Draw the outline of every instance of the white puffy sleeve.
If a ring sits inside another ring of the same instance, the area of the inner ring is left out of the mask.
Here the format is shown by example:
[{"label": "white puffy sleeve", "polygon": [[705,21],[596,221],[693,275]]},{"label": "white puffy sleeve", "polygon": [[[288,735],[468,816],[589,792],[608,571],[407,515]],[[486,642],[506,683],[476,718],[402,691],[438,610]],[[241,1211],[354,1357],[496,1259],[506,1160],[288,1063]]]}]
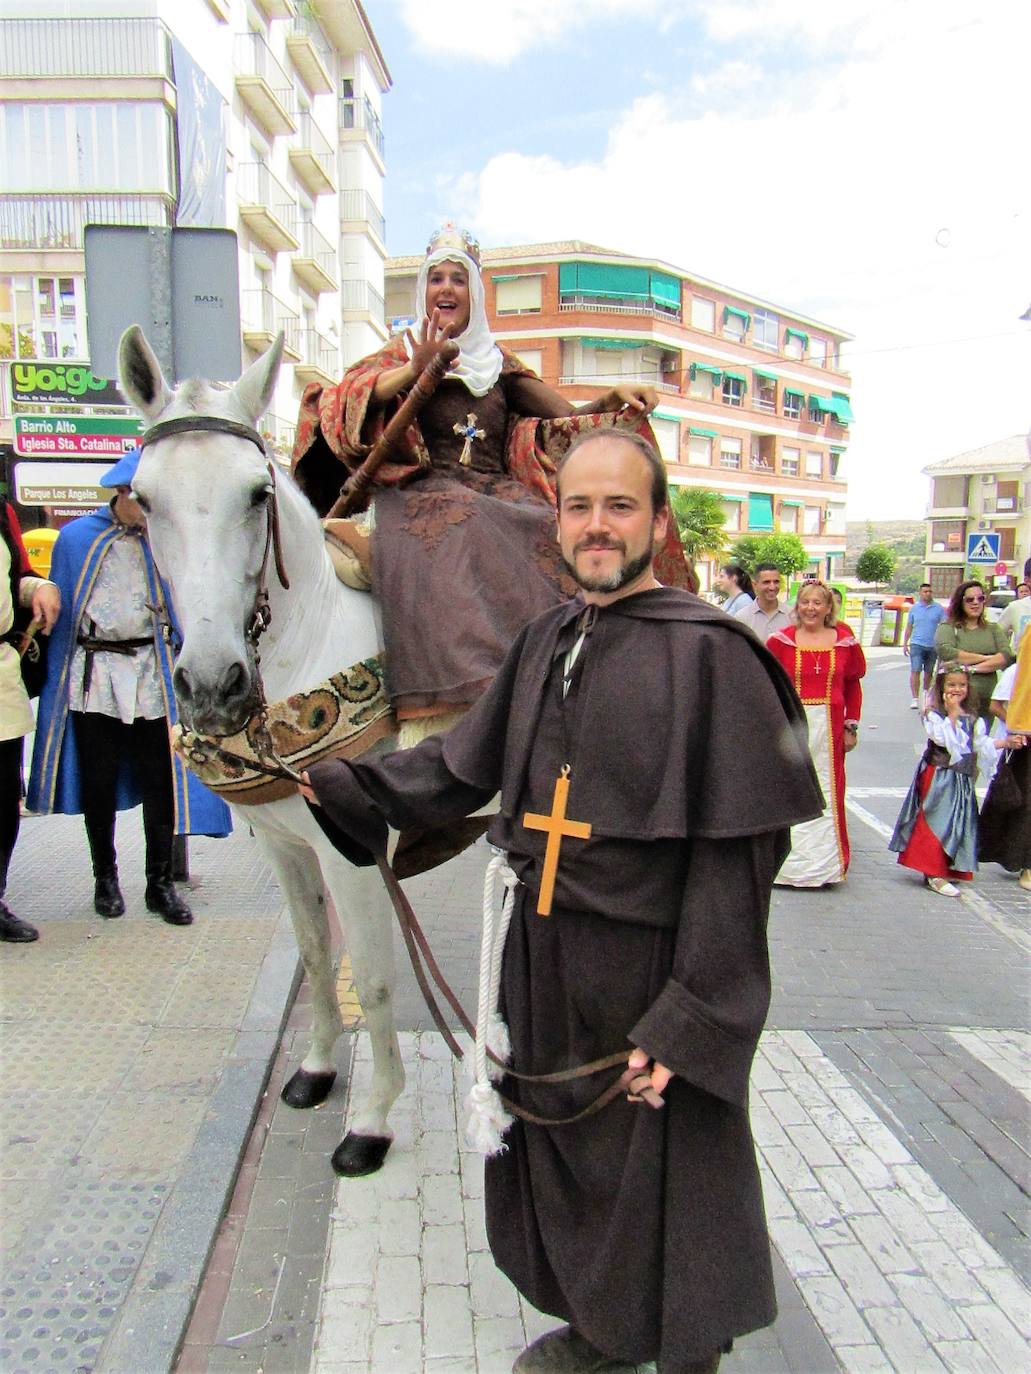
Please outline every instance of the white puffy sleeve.
[{"label": "white puffy sleeve", "polygon": [[987,782],[993,776],[998,762],[998,752],[993,741],[989,738],[984,722],[980,717],[975,719],[972,743],[966,724],[954,722],[936,712],[929,712],[925,719],[925,727],[928,735],[933,742],[949,751],[950,765],[960,762],[973,749],[982,778]]},{"label": "white puffy sleeve", "polygon": [[1001,751],[996,747],[996,743],[989,734],[983,718],[977,717],[974,729],[974,748],[982,780],[986,783],[990,782],[994,775],[998,765]]}]

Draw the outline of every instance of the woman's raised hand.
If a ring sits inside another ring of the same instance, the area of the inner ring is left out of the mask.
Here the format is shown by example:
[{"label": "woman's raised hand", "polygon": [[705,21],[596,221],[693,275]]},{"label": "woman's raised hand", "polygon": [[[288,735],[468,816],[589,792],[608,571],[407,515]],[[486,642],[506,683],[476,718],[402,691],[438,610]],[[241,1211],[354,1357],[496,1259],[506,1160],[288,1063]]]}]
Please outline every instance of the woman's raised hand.
[{"label": "woman's raised hand", "polygon": [[[438,310],[434,309],[431,316],[423,318],[419,339],[415,338],[410,329],[406,329],[405,333],[411,352],[411,367],[414,375],[413,380],[419,377],[436,355],[442,351],[451,341],[453,327],[451,323],[441,324]],[[457,357],[449,363],[449,368],[455,365]]]}]

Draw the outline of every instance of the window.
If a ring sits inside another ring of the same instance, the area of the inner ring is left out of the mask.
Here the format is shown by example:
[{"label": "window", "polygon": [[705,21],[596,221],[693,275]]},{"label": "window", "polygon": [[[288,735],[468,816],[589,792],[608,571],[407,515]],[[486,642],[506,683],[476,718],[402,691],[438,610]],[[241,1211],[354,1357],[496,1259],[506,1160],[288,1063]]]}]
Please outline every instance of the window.
[{"label": "window", "polygon": [[679,455],[679,435],[680,427],[677,421],[656,416],[653,412],[650,418],[651,426],[655,435],[657,446],[660,454],[667,463],[677,463]]},{"label": "window", "polygon": [[781,501],[779,524],[781,532],[798,534],[798,518],[799,506]]},{"label": "window", "polygon": [[824,367],[826,362],[826,341],[814,337],[809,339],[808,354],[808,361],[820,367]]},{"label": "window", "polygon": [[1019,495],[1019,482],[998,480],[995,507],[996,513],[1013,513],[1017,511]]},{"label": "window", "polygon": [[542,288],[543,276],[535,274],[521,274],[509,276],[494,276],[495,289],[496,313],[500,315],[523,313],[540,313],[542,306]]},{"label": "window", "polygon": [[756,310],[753,320],[753,341],[756,345],[776,350],[779,346],[780,330],[779,318],[772,313],[762,310]]},{"label": "window", "polygon": [[828,504],[826,511],[826,518],[825,533],[843,536],[846,532],[845,505]]},{"label": "window", "polygon": [[542,375],[543,353],[542,349],[524,348],[518,348],[517,356],[522,363],[539,377]]},{"label": "window", "polygon": [[766,493],[754,493],[749,493],[749,530],[773,532],[774,528],[773,517],[773,495]]},{"label": "window", "polygon": [[771,374],[759,371],[753,371],[754,385],[753,404],[757,409],[770,413],[776,413],[776,378]]},{"label": "window", "polygon": [[725,516],[725,529],[729,531],[739,531],[742,527],[741,521],[743,501],[726,499],[722,502]]},{"label": "window", "polygon": [[1000,549],[999,556],[1001,561],[1013,561],[1016,557],[1015,538],[1017,529],[1012,525],[1000,527],[996,532],[1000,535]]},{"label": "window", "polygon": [[715,327],[715,302],[699,297],[692,297],[691,306],[691,326],[712,333]]},{"label": "window", "polygon": [[830,452],[829,461],[829,476],[831,481],[844,481],[844,462],[845,454],[844,450],[831,448]]},{"label": "window", "polygon": [[947,600],[963,579],[963,565],[946,565],[936,567],[932,566],[928,569],[933,597],[937,600]]},{"label": "window", "polygon": [[757,471],[773,471],[772,454],[772,442],[770,436],[754,436],[751,441],[750,468]]},{"label": "window", "polygon": [[933,509],[967,507],[967,476],[938,477],[933,480],[932,499],[931,504]]},{"label": "window", "polygon": [[689,465],[704,466],[710,466],[712,461],[712,436],[707,433],[699,433],[689,429],[687,439],[687,461]]},{"label": "window", "polygon": [[966,526],[965,521],[932,521],[930,530],[931,551],[938,552],[961,553],[964,549]]},{"label": "window", "polygon": [[819,535],[821,526],[821,507],[805,506],[803,513],[803,534],[808,535]]},{"label": "window", "polygon": [[781,473],[789,476],[798,476],[800,463],[800,449],[793,447],[783,447],[781,451]]},{"label": "window", "polygon": [[690,379],[689,384],[689,395],[695,398],[708,400],[712,399],[713,384],[722,374],[717,371],[714,376],[712,371],[700,369],[693,365],[689,372]]},{"label": "window", "polygon": [[721,468],[737,470],[741,469],[742,440],[725,436],[720,438],[720,464]]},{"label": "window", "polygon": [[86,359],[84,279],[80,277],[19,276],[0,276],[0,359]]},{"label": "window", "polygon": [[788,327],[785,331],[784,348],[784,354],[790,358],[801,359],[809,341],[808,336],[805,332]]},{"label": "window", "polygon": [[805,466],[805,473],[806,477],[811,478],[821,479],[823,474],[823,457],[821,452],[808,450],[806,453]]},{"label": "window", "polygon": [[786,388],[783,393],[783,413],[785,418],[796,419],[801,418],[804,394]]},{"label": "window", "polygon": [[97,191],[172,191],[172,128],[170,114],[157,102],[111,101],[104,102],[48,103],[8,103],[0,108],[0,181],[7,192]]},{"label": "window", "polygon": [[736,407],[742,407],[746,387],[746,383],[743,375],[730,372],[724,372],[722,386],[722,400],[724,404]]},{"label": "window", "polygon": [[743,341],[751,318],[748,313],[735,307],[725,306],[723,313],[722,332],[724,336],[739,342]]}]

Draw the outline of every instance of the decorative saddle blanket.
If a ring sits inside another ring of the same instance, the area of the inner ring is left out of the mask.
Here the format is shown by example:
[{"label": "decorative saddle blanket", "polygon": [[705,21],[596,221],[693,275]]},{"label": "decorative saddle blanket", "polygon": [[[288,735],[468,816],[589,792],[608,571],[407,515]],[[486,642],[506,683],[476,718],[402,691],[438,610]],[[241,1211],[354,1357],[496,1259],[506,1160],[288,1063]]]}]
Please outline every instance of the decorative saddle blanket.
[{"label": "decorative saddle blanket", "polygon": [[[384,688],[382,660],[378,654],[333,675],[329,680],[308,691],[292,695],[267,707],[265,722],[272,749],[272,761],[281,761],[297,772],[330,756],[354,757],[368,750],[379,740],[395,732],[397,726]],[[241,731],[229,736],[207,736],[176,724],[172,731],[172,743],[193,772],[215,793],[237,805],[258,805],[281,799],[296,792],[294,782],[269,776],[258,767],[248,767],[250,760],[259,766],[265,757],[260,746],[261,716],[255,714]]]}]

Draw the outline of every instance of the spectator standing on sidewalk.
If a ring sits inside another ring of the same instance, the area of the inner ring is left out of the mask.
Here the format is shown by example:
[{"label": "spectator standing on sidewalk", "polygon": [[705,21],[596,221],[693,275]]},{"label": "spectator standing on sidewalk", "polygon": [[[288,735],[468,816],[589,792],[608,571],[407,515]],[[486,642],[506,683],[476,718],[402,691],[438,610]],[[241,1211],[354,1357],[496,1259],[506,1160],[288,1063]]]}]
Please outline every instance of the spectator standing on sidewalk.
[{"label": "spectator standing on sidewalk", "polygon": [[979,771],[987,781],[995,775],[1000,749],[1024,747],[1023,737],[1006,735],[1000,740],[991,739],[984,721],[974,710],[975,697],[968,671],[958,663],[946,663],[938,669],[924,722],[929,741],[898,818],[888,849],[899,854],[898,863],[922,874],[925,885],[938,894],[952,897],[961,895],[955,881],[972,881],[978,858],[978,812],[973,780]]},{"label": "spectator standing on sidewalk", "polygon": [[989,704],[1000,672],[1014,662],[1014,656],[1009,650],[1007,633],[997,624],[989,621],[986,616],[986,593],[981,583],[975,580],[969,580],[957,585],[951,597],[946,618],[938,627],[935,637],[935,647],[939,663],[960,663],[970,674],[971,697],[970,705],[983,720],[989,719]]},{"label": "spectator standing on sidewalk", "polygon": [[780,599],[781,573],[778,567],[771,563],[761,563],[755,569],[754,584],[757,599],[737,611],[734,616],[753,631],[764,644],[772,632],[790,625],[793,621]]},{"label": "spectator standing on sidewalk", "polygon": [[1024,580],[1016,587],[1016,597],[1002,612],[997,623],[1012,636],[1011,644],[1013,653],[1017,653],[1024,632],[1031,620],[1031,584]]},{"label": "spectator standing on sidewalk", "polygon": [[933,679],[936,660],[935,636],[938,628],[946,614],[944,608],[934,600],[931,583],[924,583],[919,586],[918,600],[909,610],[902,646],[903,652],[910,660],[910,673],[911,709],[921,709],[921,676],[924,695],[929,691]]},{"label": "spectator standing on sidewalk", "polygon": [[738,564],[730,563],[723,566],[717,576],[717,587],[727,596],[721,608],[732,616],[744,609],[754,601],[754,588],[749,574]]},{"label": "spectator standing on sidewalk", "polygon": [[8,501],[0,502],[0,942],[28,943],[38,939],[39,930],[10,911],[3,900],[12,853],[19,835],[23,746],[24,736],[35,728],[30,701],[23,682],[18,651],[12,641],[15,607],[31,608],[34,618],[43,622],[41,633],[49,634],[60,612],[60,593],[54,583],[32,575],[16,516]]},{"label": "spectator standing on sidewalk", "polygon": [[100,485],[117,490],[110,504],[63,527],[53,548],[52,574],[63,595],[63,608],[55,629],[39,708],[28,800],[34,812],[83,814],[93,867],[95,911],[107,919],[121,916],[126,908],[118,880],[115,840],[116,811],[143,804],[148,909],[173,925],[190,925],[193,915],[173,883],[173,834],[225,835],[232,829],[227,806],[192,776],[171,749],[168,727],[175,722],[171,651],[165,639],[160,609],[169,605],[146,538],[145,518],[130,489],[141,451],[135,449],[104,474]]}]

